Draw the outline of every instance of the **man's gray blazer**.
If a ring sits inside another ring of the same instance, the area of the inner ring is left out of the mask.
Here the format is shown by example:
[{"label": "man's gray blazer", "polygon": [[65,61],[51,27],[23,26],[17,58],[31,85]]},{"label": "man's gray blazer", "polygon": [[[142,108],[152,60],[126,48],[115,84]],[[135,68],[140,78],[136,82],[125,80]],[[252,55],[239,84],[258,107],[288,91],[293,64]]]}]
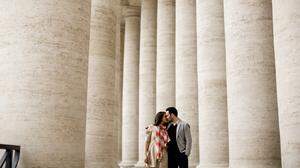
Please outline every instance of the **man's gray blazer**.
[{"label": "man's gray blazer", "polygon": [[[181,120],[180,119],[177,123],[176,136],[176,140],[178,148],[181,153],[185,153],[188,157],[190,155],[191,151],[192,143],[192,139],[191,135],[190,128],[189,124]],[[168,126],[169,129],[169,127],[171,126],[169,125],[174,123],[170,123]]]}]

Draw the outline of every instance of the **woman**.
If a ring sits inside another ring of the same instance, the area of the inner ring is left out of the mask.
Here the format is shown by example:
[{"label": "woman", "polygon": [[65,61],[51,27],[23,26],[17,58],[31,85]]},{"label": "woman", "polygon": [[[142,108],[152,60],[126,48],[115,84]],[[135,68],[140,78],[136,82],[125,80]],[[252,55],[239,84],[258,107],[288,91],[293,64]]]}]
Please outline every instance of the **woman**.
[{"label": "woman", "polygon": [[166,113],[161,111],[156,114],[154,124],[147,127],[146,128],[146,132],[145,153],[146,157],[145,159],[146,167],[153,168],[167,168],[167,155],[166,148],[167,144],[170,140],[168,134],[167,135],[166,125],[168,122],[166,115]]}]

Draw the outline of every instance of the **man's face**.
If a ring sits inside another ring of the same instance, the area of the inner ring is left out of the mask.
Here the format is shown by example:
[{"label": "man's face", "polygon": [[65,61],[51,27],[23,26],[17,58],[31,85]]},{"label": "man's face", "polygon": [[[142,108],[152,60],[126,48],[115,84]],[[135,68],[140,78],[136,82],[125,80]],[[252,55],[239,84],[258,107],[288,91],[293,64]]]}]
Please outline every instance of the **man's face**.
[{"label": "man's face", "polygon": [[167,110],[166,114],[166,118],[168,121],[168,122],[172,121],[172,114],[170,114]]}]

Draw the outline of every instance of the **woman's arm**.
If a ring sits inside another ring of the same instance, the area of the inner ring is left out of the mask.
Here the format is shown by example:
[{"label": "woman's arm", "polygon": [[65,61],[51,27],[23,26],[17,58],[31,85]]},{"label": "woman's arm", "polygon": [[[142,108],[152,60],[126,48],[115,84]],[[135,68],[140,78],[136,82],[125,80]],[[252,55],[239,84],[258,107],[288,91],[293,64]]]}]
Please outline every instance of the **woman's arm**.
[{"label": "woman's arm", "polygon": [[147,133],[145,144],[145,156],[147,156],[148,151],[151,140],[151,133],[150,135],[148,134]]},{"label": "woman's arm", "polygon": [[145,147],[145,158],[144,162],[148,164],[150,164],[150,159],[148,154],[149,152],[148,153],[149,149],[149,148],[151,141],[151,130],[149,128],[146,130],[146,134]]}]

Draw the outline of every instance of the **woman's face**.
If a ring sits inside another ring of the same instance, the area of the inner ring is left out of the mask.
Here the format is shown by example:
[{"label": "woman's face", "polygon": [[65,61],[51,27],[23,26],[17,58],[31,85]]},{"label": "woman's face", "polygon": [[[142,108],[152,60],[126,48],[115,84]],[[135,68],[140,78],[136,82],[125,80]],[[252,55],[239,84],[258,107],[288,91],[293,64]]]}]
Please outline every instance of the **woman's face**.
[{"label": "woman's face", "polygon": [[168,123],[168,120],[166,112],[163,116],[162,123],[164,124]]}]

